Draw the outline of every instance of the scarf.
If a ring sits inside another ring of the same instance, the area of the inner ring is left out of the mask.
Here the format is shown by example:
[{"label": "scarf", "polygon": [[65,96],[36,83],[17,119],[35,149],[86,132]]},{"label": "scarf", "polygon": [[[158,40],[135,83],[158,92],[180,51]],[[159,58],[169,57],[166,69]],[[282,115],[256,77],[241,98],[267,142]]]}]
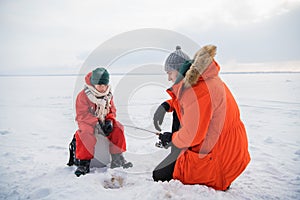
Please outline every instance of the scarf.
[{"label": "scarf", "polygon": [[89,85],[86,84],[84,88],[85,93],[90,101],[96,104],[96,108],[95,113],[92,113],[102,122],[104,122],[106,115],[109,113],[111,105],[110,102],[112,98],[111,86],[109,84],[107,90],[103,93],[102,93],[97,90],[93,86]]}]

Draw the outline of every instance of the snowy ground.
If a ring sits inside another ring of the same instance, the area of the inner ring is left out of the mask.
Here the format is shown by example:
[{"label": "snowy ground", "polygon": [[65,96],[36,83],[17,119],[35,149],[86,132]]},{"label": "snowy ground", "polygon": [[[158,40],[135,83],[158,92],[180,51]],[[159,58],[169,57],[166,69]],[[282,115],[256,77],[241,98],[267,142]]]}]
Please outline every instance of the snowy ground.
[{"label": "snowy ground", "polygon": [[[128,145],[127,159],[134,163],[134,168],[124,171],[97,169],[92,169],[90,174],[77,178],[73,173],[75,168],[66,166],[68,155],[68,144],[73,134],[77,128],[74,122],[73,95],[76,77],[63,76],[0,77],[0,199],[148,199],[294,199],[300,199],[300,138],[299,134],[300,122],[300,73],[262,74],[221,74],[222,78],[230,87],[240,107],[242,118],[247,128],[249,141],[249,148],[252,160],[245,172],[233,183],[230,190],[226,192],[216,191],[205,186],[197,185],[184,185],[177,181],[154,183],[151,178],[151,172],[156,165],[168,152],[153,146],[156,141],[155,136],[132,129],[126,128],[126,134]],[[160,102],[167,96],[163,93],[157,93],[146,97],[137,93],[126,102],[117,102],[119,120],[124,123],[129,123],[134,121],[136,125],[151,129],[151,113]],[[113,173],[121,173],[127,180],[121,189],[103,189],[103,182]],[[170,115],[166,117],[164,129],[169,126]],[[128,114],[124,113],[122,108],[126,107]]]}]

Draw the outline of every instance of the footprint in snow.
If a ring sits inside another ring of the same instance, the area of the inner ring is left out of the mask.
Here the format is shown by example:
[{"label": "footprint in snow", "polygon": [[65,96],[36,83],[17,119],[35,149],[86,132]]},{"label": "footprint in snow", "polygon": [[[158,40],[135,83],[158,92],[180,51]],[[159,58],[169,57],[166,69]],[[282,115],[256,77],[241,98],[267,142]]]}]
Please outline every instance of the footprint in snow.
[{"label": "footprint in snow", "polygon": [[272,138],[273,137],[269,137],[263,141],[265,142],[263,143],[271,144],[275,143],[274,142]]},{"label": "footprint in snow", "polygon": [[299,156],[300,156],[300,149],[296,151],[295,154]]},{"label": "footprint in snow", "polygon": [[12,132],[10,132],[6,130],[2,130],[1,132],[0,130],[0,135],[7,135],[11,133]]},{"label": "footprint in snow", "polygon": [[40,188],[42,189],[38,189],[31,194],[30,197],[30,198],[35,199],[39,199],[44,198],[50,195],[50,189],[46,188]]},{"label": "footprint in snow", "polygon": [[297,157],[292,159],[295,161],[300,161],[300,149],[298,150],[293,154],[297,155]]}]

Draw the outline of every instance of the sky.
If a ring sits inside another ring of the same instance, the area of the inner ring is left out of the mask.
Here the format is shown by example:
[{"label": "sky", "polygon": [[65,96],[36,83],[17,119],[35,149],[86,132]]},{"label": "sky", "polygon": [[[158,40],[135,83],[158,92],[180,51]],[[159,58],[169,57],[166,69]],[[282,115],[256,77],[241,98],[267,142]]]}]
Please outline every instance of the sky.
[{"label": "sky", "polygon": [[9,74],[63,72],[76,72],[92,52],[100,45],[115,36],[129,31],[146,28],[153,28],[171,30],[187,36],[201,46],[212,43],[218,46],[218,59],[222,64],[239,63],[300,63],[300,0],[213,0],[209,1],[199,0],[190,0],[182,1],[176,0],[168,1],[154,0],[150,1],[130,0],[103,0],[97,1],[89,0],[85,1],[69,0],[29,0],[25,1],[19,0],[12,1],[8,0],[0,0],[0,75]]}]

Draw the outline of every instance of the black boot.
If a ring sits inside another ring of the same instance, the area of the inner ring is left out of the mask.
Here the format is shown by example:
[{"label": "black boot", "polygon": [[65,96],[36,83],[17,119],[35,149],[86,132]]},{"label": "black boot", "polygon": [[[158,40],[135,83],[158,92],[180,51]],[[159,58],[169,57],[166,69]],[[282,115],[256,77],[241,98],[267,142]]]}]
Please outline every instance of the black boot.
[{"label": "black boot", "polygon": [[127,162],[121,153],[119,154],[111,154],[112,159],[111,164],[111,168],[115,168],[119,167],[128,168],[133,167],[133,164],[131,162]]},{"label": "black boot", "polygon": [[89,173],[90,169],[90,160],[79,160],[78,165],[78,167],[75,172],[75,174],[78,178],[81,175],[86,175],[84,174]]}]

